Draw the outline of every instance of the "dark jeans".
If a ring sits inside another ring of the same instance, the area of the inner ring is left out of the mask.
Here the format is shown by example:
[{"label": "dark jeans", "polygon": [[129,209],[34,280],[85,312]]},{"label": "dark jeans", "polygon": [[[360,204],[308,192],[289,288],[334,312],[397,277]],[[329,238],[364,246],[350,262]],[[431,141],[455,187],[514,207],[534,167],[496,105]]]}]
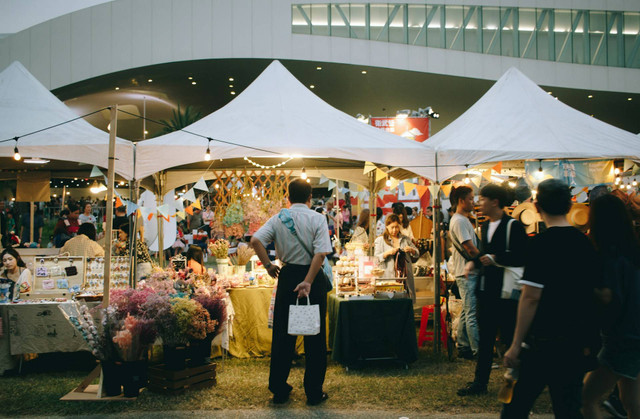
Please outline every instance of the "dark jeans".
[{"label": "dark jeans", "polygon": [[558,341],[535,345],[531,350],[523,349],[520,357],[521,363],[519,378],[514,388],[514,393],[511,403],[503,405],[501,418],[528,418],[531,409],[535,401],[545,387],[549,386],[555,418],[583,418],[580,412],[582,385],[585,370],[584,358],[581,349],[568,347],[569,341]]},{"label": "dark jeans", "polygon": [[[292,292],[299,283],[303,281],[310,266],[288,264],[282,268],[279,275],[274,312],[274,316],[269,383],[269,390],[276,395],[289,393],[290,387],[287,383],[295,350],[296,336],[288,335],[287,331],[289,311],[289,306],[296,304],[297,293]],[[327,298],[326,282],[319,272],[311,287],[310,300],[311,304],[319,304],[320,308],[321,327],[318,335],[304,337],[305,365],[304,386],[307,399],[318,400],[322,395],[327,364],[326,343],[326,320]]]},{"label": "dark jeans", "polygon": [[489,298],[481,292],[478,295],[477,311],[478,315],[479,343],[478,358],[475,373],[475,382],[482,385],[487,385],[489,380],[493,358],[493,349],[499,330],[500,334],[500,340],[507,349],[510,345],[513,337],[517,315],[517,308],[518,302],[515,300],[496,298]]}]

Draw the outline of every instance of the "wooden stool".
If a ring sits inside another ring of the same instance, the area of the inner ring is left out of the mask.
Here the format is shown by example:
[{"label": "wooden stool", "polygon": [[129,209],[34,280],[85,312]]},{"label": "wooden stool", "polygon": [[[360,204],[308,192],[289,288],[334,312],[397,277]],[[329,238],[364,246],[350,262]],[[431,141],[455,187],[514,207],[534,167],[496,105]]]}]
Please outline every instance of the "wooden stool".
[{"label": "wooden stool", "polygon": [[[435,328],[435,305],[427,305],[422,307],[421,323],[418,338],[418,345],[419,347],[423,346],[425,342],[433,342],[434,338],[434,331],[427,331],[428,320],[430,315],[433,315],[434,323],[434,330]],[[441,312],[440,320],[441,336],[441,341],[445,349],[447,349],[447,333],[446,328],[445,313]]]}]

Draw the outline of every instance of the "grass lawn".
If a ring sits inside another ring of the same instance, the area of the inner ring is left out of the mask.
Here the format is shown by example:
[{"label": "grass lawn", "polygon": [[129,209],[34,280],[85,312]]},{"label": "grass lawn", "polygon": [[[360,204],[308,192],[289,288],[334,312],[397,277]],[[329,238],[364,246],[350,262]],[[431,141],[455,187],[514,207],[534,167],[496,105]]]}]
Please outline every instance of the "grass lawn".
[{"label": "grass lawn", "polygon": [[[26,363],[22,376],[0,377],[0,395],[1,415],[73,415],[127,412],[182,411],[232,409],[269,409],[271,395],[267,388],[269,358],[253,359],[226,359],[223,364],[218,359],[218,384],[214,388],[191,391],[179,396],[165,396],[145,390],[135,402],[63,402],[58,399],[79,384],[94,364],[87,353],[42,355],[37,359]],[[479,413],[498,414],[502,405],[496,400],[503,370],[493,370],[488,396],[462,398],[455,395],[456,389],[472,379],[475,364],[469,361],[450,362],[434,355],[430,347],[420,348],[419,359],[406,370],[393,363],[371,363],[360,369],[347,371],[340,365],[330,360],[324,388],[331,395],[324,407],[344,412],[374,410],[425,414],[438,412],[461,414]],[[306,400],[302,386],[303,365],[293,367],[289,381],[294,387],[289,408],[304,409]],[[546,391],[538,401],[534,409],[534,413],[551,413],[550,400]]]}]

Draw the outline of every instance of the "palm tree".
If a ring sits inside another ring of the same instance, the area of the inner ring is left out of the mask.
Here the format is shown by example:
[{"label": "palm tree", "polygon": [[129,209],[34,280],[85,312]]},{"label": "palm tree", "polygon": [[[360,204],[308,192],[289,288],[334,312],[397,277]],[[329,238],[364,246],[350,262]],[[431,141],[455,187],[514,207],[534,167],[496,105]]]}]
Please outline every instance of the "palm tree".
[{"label": "palm tree", "polygon": [[178,102],[177,109],[172,110],[172,118],[169,120],[161,120],[160,122],[164,124],[163,131],[165,133],[170,133],[179,130],[188,126],[200,119],[201,119],[202,115],[201,111],[196,111],[191,105],[187,105],[184,109],[184,112],[181,112],[180,104]]}]

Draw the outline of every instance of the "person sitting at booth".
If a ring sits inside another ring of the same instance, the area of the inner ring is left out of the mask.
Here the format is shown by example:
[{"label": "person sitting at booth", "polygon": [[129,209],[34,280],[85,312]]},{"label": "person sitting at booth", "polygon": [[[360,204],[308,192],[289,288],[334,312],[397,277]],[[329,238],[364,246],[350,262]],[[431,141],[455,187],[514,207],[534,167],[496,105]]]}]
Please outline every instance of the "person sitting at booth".
[{"label": "person sitting at booth", "polygon": [[206,268],[204,267],[204,263],[203,252],[201,248],[196,245],[191,245],[188,249],[186,254],[187,262],[187,268],[191,268],[195,274],[199,275],[206,273]]},{"label": "person sitting at booth", "polygon": [[401,221],[397,214],[389,214],[386,220],[386,229],[382,236],[378,237],[375,241],[375,246],[374,255],[378,260],[381,268],[385,270],[384,277],[389,278],[406,277],[405,286],[414,304],[416,299],[415,287],[413,275],[412,260],[418,258],[419,252],[409,237],[405,236],[400,233],[401,229]]},{"label": "person sitting at booth", "polygon": [[[142,240],[136,240],[137,276],[138,280],[144,279],[151,274],[152,268],[151,259],[148,248]],[[121,225],[118,231],[118,239],[115,245],[114,252],[115,256],[129,256],[129,246],[130,225],[127,223]]]},{"label": "person sitting at booth", "polygon": [[17,300],[21,292],[29,292],[31,288],[31,273],[22,259],[16,250],[12,248],[6,248],[0,255],[2,259],[2,270],[0,274],[0,301],[5,303]]},{"label": "person sitting at booth", "polygon": [[77,236],[67,241],[62,247],[60,252],[63,253],[68,252],[70,256],[81,256],[93,258],[94,257],[101,257],[105,255],[105,251],[96,241],[96,229],[93,223],[89,222],[85,222],[79,227]]}]

